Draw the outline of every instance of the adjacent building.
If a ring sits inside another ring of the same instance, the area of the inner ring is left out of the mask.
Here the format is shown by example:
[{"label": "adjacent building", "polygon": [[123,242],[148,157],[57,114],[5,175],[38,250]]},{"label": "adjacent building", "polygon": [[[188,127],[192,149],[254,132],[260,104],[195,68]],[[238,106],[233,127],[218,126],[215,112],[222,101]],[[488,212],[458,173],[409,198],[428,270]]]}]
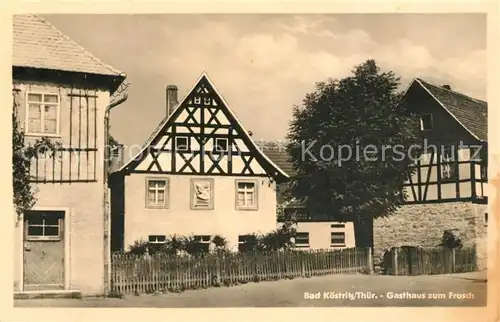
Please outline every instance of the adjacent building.
[{"label": "adjacent building", "polygon": [[[295,245],[297,249],[310,249],[314,250],[325,249],[339,249],[355,247],[355,243],[354,224],[352,218],[338,214],[312,214],[306,211],[303,203],[287,195],[288,183],[284,182],[277,186],[277,196],[278,200],[277,217],[277,226],[281,225],[286,221],[293,217],[294,225],[293,225],[296,230]],[[295,170],[286,151],[285,142],[258,142],[262,150],[265,154],[290,175],[294,174]]]},{"label": "adjacent building", "polygon": [[276,184],[288,178],[287,174],[260,150],[207,75],[203,73],[185,97],[178,103],[176,86],[169,85],[166,89],[166,115],[149,137],[139,153],[110,176],[113,250],[125,250],[136,241],[148,241],[154,243],[163,243],[170,235],[193,236],[201,243],[209,243],[214,235],[225,237],[231,250],[237,250],[239,243],[244,241],[249,233],[266,233],[276,228]]},{"label": "adjacent building", "polygon": [[[404,190],[406,197],[405,204],[394,215],[374,220],[374,250],[377,257],[387,248],[400,245],[436,246],[440,244],[444,230],[451,230],[467,245],[476,245],[480,266],[486,266],[486,256],[487,196],[486,192],[487,176],[487,103],[455,91],[448,86],[437,86],[416,77],[409,85],[401,104],[416,112],[420,120],[423,153],[413,166],[414,172],[405,183]],[[350,217],[342,217],[338,214],[308,214],[297,200],[284,199],[279,201],[278,222],[282,222],[287,212],[298,213],[296,227],[298,232],[296,243],[299,247],[315,249],[334,247],[355,247],[354,225]],[[293,176],[294,170],[283,144],[268,142],[263,144],[264,152],[278,165]],[[280,189],[286,189],[286,184],[282,184]]]},{"label": "adjacent building", "polygon": [[25,134],[27,145],[45,136],[59,145],[54,157],[47,155],[32,160],[30,174],[37,189],[35,208],[18,218],[15,229],[14,271],[14,287],[16,292],[41,291],[77,291],[86,295],[103,294],[105,287],[108,246],[106,242],[104,152],[106,133],[105,126],[105,113],[113,95],[124,81],[125,75],[120,71],[102,62],[42,18],[34,15],[15,15],[13,19],[13,98],[18,121]]},{"label": "adjacent building", "polygon": [[416,77],[410,84],[404,96],[403,104],[418,114],[422,139],[423,154],[414,164],[414,172],[405,185],[406,205],[389,217],[375,220],[374,227],[374,243],[377,256],[387,247],[407,245],[436,246],[440,244],[444,230],[450,230],[467,245],[476,245],[480,267],[486,267],[486,258],[487,194],[486,188],[488,159],[487,130],[487,103],[455,91],[448,85],[438,86]]}]

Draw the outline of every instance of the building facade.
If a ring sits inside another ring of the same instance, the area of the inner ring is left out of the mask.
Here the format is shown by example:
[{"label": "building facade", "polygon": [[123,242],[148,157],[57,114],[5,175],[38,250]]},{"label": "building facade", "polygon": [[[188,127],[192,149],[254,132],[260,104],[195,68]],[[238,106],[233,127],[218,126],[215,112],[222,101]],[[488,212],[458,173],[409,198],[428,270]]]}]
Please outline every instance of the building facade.
[{"label": "building facade", "polygon": [[438,246],[445,230],[450,230],[466,245],[476,245],[480,267],[486,267],[486,247],[487,207],[488,198],[486,189],[487,181],[488,150],[487,141],[487,103],[455,91],[448,85],[438,86],[417,78],[410,85],[405,93],[403,103],[418,114],[422,139],[422,155],[414,163],[414,171],[405,184],[406,204],[394,214],[386,218],[380,218],[374,221],[374,240],[376,255],[381,255],[385,248],[401,245]]},{"label": "building facade", "polygon": [[31,144],[45,136],[58,146],[54,156],[42,155],[31,160],[30,175],[37,191],[36,195],[37,201],[33,209],[16,218],[14,260],[15,265],[14,288],[16,292],[66,290],[77,291],[87,295],[101,294],[105,291],[106,265],[105,211],[104,152],[106,132],[104,126],[105,112],[113,95],[125,79],[123,73],[103,63],[62,33],[41,17],[33,15],[18,15],[13,17],[13,97],[16,115],[20,128],[25,132],[25,144]]},{"label": "building facade", "polygon": [[170,236],[193,236],[203,243],[207,243],[216,235],[226,238],[230,249],[235,250],[246,235],[253,233],[266,233],[276,228],[276,184],[289,176],[260,151],[252,139],[206,74],[204,73],[181,102],[177,103],[177,88],[171,85],[166,88],[166,116],[153,132],[139,153],[110,176],[113,250],[125,250],[136,241],[163,242]]},{"label": "building facade", "polygon": [[[296,234],[294,242],[296,249],[310,250],[331,249],[339,249],[355,247],[355,241],[354,224],[351,218],[337,214],[311,214],[306,211],[303,204],[288,194],[289,184],[287,181],[280,183],[277,187],[277,199],[278,203],[277,214],[277,226],[280,226],[287,221],[293,223],[292,227],[296,230]],[[285,142],[277,142],[279,141],[270,142],[262,141],[257,143],[263,152],[276,164],[290,175],[294,174],[295,170],[286,150]]]}]

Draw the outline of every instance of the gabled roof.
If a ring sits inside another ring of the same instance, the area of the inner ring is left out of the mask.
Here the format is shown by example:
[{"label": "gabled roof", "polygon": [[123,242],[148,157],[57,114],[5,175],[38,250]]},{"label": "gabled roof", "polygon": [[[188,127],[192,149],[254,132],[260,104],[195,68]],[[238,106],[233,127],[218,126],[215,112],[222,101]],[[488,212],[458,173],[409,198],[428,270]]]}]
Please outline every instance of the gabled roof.
[{"label": "gabled roof", "polygon": [[424,88],[439,104],[469,132],[476,138],[481,141],[487,141],[487,102],[467,96],[467,95],[432,84],[417,77],[414,81]]},{"label": "gabled roof", "polygon": [[171,115],[164,118],[155,129],[146,141],[139,152],[139,153],[126,163],[119,169],[115,172],[123,171],[139,158],[158,136],[162,135],[163,129],[170,125],[180,113],[180,107],[182,107],[190,95],[197,87],[200,82],[205,81],[211,86],[226,108],[229,113],[243,133],[248,139],[248,141],[252,146],[268,164],[272,166],[278,173],[285,177],[289,177],[287,173],[263,152],[242,125],[241,121],[238,119],[216,87],[204,71],[192,88],[177,106],[176,110]]},{"label": "gabled roof", "polygon": [[287,173],[292,175],[295,171],[289,155],[286,149],[286,141],[258,141],[257,144],[260,148],[263,153],[277,165]]},{"label": "gabled roof", "polygon": [[90,53],[82,47],[65,35],[44,19],[36,15],[13,15],[13,61],[12,65],[16,67],[25,67],[65,71],[114,76],[124,76],[122,72],[104,63]]}]

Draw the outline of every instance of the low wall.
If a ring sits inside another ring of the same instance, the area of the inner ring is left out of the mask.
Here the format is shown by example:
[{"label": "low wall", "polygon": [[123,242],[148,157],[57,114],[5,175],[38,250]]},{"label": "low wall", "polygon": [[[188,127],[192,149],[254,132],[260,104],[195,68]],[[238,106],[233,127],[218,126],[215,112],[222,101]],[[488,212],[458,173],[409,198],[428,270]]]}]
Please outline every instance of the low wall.
[{"label": "low wall", "polygon": [[410,245],[432,247],[440,244],[444,230],[452,230],[455,235],[462,240],[463,246],[476,244],[479,264],[480,268],[486,268],[486,227],[485,214],[487,210],[487,205],[473,204],[469,202],[453,202],[451,203],[408,205],[401,208],[390,216],[374,220],[374,261],[380,260],[385,249],[395,246]]}]

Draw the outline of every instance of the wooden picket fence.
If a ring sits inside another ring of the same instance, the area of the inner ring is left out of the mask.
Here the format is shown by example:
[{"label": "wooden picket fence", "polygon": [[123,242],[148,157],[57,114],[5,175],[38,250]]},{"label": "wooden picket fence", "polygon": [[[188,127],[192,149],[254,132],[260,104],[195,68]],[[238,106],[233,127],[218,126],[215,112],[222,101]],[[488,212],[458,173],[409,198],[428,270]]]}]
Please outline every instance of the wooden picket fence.
[{"label": "wooden picket fence", "polygon": [[226,286],[242,283],[290,278],[307,277],[331,274],[351,274],[372,272],[372,261],[370,249],[349,248],[351,249],[311,251],[293,251],[243,254],[239,253],[222,256],[214,255],[206,255],[202,257],[173,257],[162,254],[148,255],[112,254],[111,271],[111,292],[121,294],[148,293],[212,287],[225,285]]},{"label": "wooden picket fence", "polygon": [[477,270],[477,262],[476,251],[474,247],[470,247],[459,249],[450,249],[442,247],[434,248],[410,247],[394,248],[387,252],[384,258],[384,268],[387,275],[426,275],[471,272]]}]

